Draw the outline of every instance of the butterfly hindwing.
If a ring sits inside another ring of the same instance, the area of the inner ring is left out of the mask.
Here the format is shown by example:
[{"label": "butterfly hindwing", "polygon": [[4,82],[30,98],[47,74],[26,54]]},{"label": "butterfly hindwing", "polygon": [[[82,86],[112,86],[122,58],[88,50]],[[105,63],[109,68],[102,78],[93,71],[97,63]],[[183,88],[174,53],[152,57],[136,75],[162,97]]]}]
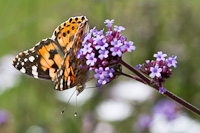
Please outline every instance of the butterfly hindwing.
[{"label": "butterfly hindwing", "polygon": [[33,48],[23,52],[16,56],[16,57],[13,62],[14,67],[16,68],[23,73],[32,76],[36,78],[40,78],[53,80],[57,71],[63,60],[61,56],[58,53],[58,47],[56,43],[52,40],[50,39],[46,39],[36,44]]}]

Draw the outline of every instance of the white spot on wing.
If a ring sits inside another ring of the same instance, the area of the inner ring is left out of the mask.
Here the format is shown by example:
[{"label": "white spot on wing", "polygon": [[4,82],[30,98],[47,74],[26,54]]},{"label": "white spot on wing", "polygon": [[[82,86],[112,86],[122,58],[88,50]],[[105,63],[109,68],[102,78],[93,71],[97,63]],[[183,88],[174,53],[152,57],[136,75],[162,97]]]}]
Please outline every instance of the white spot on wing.
[{"label": "white spot on wing", "polygon": [[55,87],[56,91],[58,88],[58,84],[56,84]]},{"label": "white spot on wing", "polygon": [[35,50],[34,46],[33,48],[29,49],[30,51],[34,51]]},{"label": "white spot on wing", "polygon": [[67,81],[68,88],[70,88],[71,81],[70,80],[70,76],[69,78],[68,76]]},{"label": "white spot on wing", "polygon": [[53,33],[52,38],[53,41],[56,37]]},{"label": "white spot on wing", "polygon": [[60,81],[60,88],[63,89],[63,77]]},{"label": "white spot on wing", "polygon": [[23,67],[19,70],[23,73],[27,72],[26,71],[24,67]]},{"label": "white spot on wing", "polygon": [[58,76],[64,75],[63,74],[63,70],[60,70],[59,75]]},{"label": "white spot on wing", "polygon": [[26,58],[25,57],[24,62],[27,62],[29,60]]},{"label": "white spot on wing", "polygon": [[31,61],[32,63],[35,59],[35,57],[31,56],[29,58],[30,63]]},{"label": "white spot on wing", "polygon": [[36,66],[32,66],[32,70],[37,71],[37,67]]},{"label": "white spot on wing", "polygon": [[37,67],[36,66],[32,66],[32,73],[35,78],[39,78],[38,77]]},{"label": "white spot on wing", "polygon": [[23,52],[26,53],[24,54],[28,55],[28,50],[27,50]]}]

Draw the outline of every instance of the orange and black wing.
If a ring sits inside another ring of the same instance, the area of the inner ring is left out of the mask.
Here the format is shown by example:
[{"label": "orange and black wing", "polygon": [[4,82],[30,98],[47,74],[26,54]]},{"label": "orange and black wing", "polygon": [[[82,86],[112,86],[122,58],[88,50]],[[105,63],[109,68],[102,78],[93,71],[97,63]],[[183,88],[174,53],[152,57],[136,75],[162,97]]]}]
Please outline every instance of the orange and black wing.
[{"label": "orange and black wing", "polygon": [[23,52],[17,55],[13,61],[13,66],[23,73],[34,77],[35,78],[40,78],[53,80],[55,76],[57,71],[63,60],[58,51],[59,51],[58,44],[57,44],[51,39],[46,39],[36,44],[33,48]]},{"label": "orange and black wing", "polygon": [[[88,32],[89,28],[87,19],[86,21],[82,22],[80,25],[73,41],[73,45],[72,48],[69,49],[64,58],[64,60],[57,73],[54,82],[54,87],[56,90],[60,90],[60,91],[74,87],[74,86],[84,86],[85,83],[87,78],[87,70],[86,70],[79,68],[80,63],[82,65],[86,64],[85,63],[85,60],[77,59],[75,56],[77,52],[77,50],[81,48],[82,46],[82,42],[84,34]],[[82,87],[77,91],[80,92],[82,91]]]},{"label": "orange and black wing", "polygon": [[70,18],[65,22],[56,28],[51,38],[43,40],[37,44],[33,48],[23,52],[17,55],[13,62],[14,67],[21,71],[21,72],[34,77],[36,78],[40,78],[54,80],[54,78],[56,74],[58,69],[61,65],[62,61],[63,63],[64,56],[69,50],[72,47],[74,38],[80,24],[81,23],[87,19],[85,16],[80,16],[78,17],[72,17]]},{"label": "orange and black wing", "polygon": [[74,38],[76,33],[77,33],[79,25],[85,21],[87,21],[87,18],[84,16],[76,16],[78,17],[73,17],[69,18],[66,22],[62,23],[61,25],[56,28],[52,36],[52,39],[59,44],[59,48],[60,48],[64,56],[67,52],[68,52],[71,47],[72,47]]}]

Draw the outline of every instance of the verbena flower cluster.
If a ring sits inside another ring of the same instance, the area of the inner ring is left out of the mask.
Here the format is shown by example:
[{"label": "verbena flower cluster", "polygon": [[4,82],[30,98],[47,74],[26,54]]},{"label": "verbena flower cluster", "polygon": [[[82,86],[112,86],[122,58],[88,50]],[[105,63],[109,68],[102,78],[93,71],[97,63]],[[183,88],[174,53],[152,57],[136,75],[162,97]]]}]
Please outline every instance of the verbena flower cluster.
[{"label": "verbena flower cluster", "polygon": [[154,105],[152,112],[154,116],[156,114],[160,114],[164,116],[165,116],[165,118],[169,121],[170,121],[176,118],[178,113],[180,112],[178,111],[182,108],[174,102],[171,101],[167,99],[163,99],[159,101]]},{"label": "verbena flower cluster", "polygon": [[171,67],[177,68],[177,62],[176,60],[177,56],[174,56],[166,58],[167,56],[168,55],[162,52],[163,51],[158,51],[157,54],[155,54],[152,56],[156,58],[156,60],[149,61],[151,60],[146,60],[146,65],[145,63],[141,65],[142,64],[137,65],[136,68],[137,69],[138,69],[143,73],[149,75],[150,78],[153,79],[154,83],[160,86],[159,91],[162,94],[164,94],[166,91],[164,87],[162,87],[162,84],[165,83],[165,79],[170,77],[172,73],[172,71]]},{"label": "verbena flower cluster", "polygon": [[89,31],[89,33],[85,36],[83,41],[82,44],[82,48],[78,51],[77,56],[77,58],[86,60],[86,65],[88,66],[79,66],[85,69],[87,69],[91,71],[95,71],[95,75],[93,76],[97,79],[97,83],[96,86],[100,88],[101,88],[101,86],[106,84],[108,83],[117,76],[117,74],[116,70],[119,70],[121,67],[119,63],[118,63],[121,58],[123,53],[127,52],[131,52],[137,48],[134,46],[132,41],[127,41],[127,38],[121,35],[120,32],[124,30],[125,30],[125,28],[121,26],[114,25],[114,30],[112,27],[114,20],[108,20],[108,19],[104,22],[109,29],[110,30],[104,33],[104,29],[99,31],[95,27]]},{"label": "verbena flower cluster", "polygon": [[137,123],[135,125],[136,130],[138,130],[138,132],[145,132],[145,129],[147,132],[149,128],[154,124],[154,120],[157,118],[155,117],[159,115],[161,116],[167,120],[169,122],[175,120],[178,116],[178,115],[181,111],[181,107],[177,104],[176,103],[171,101],[167,99],[162,99],[156,103],[152,109],[151,113],[149,114],[141,114],[138,119]]}]

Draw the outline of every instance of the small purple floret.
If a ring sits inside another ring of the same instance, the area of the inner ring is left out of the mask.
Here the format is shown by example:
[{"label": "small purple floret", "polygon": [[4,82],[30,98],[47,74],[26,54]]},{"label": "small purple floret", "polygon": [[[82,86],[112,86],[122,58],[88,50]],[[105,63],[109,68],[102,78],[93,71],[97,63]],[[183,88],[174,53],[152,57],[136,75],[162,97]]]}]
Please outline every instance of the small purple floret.
[{"label": "small purple floret", "polygon": [[92,34],[90,33],[88,33],[85,37],[82,43],[84,44],[90,39],[91,39]]},{"label": "small purple floret", "polygon": [[121,57],[122,56],[122,52],[120,47],[114,47],[110,48],[111,53],[112,51],[112,56],[117,56]]},{"label": "small purple floret", "polygon": [[145,60],[145,61],[148,65],[150,62],[150,60]]},{"label": "small purple floret", "polygon": [[95,57],[95,54],[93,53],[89,54],[87,54],[86,59],[87,59],[86,64],[91,66],[95,66],[94,65],[97,60]]},{"label": "small purple floret", "polygon": [[89,43],[88,44],[84,46],[82,50],[81,50],[83,55],[86,55],[86,53],[91,53],[93,49],[92,47],[91,49],[91,45],[93,44]]},{"label": "small purple floret", "polygon": [[123,45],[121,41],[122,40],[117,40],[117,38],[114,38],[112,42],[111,40],[111,45],[115,47],[119,47]]},{"label": "small purple floret", "polygon": [[135,68],[137,69],[141,69],[142,65],[140,64],[138,64],[138,66],[137,64]]},{"label": "small purple floret", "polygon": [[154,66],[156,67],[151,67],[150,70],[151,72],[149,76],[152,78],[154,78],[156,75],[156,77],[160,77],[161,75],[161,73],[159,73],[163,70],[157,66],[159,65]]},{"label": "small purple floret", "polygon": [[100,50],[98,49],[105,50],[106,48],[106,47],[110,46],[108,45],[110,44],[106,43],[106,39],[104,37],[103,39],[98,41],[95,47],[96,50]]},{"label": "small purple floret", "polygon": [[102,60],[104,59],[102,58],[107,58],[109,53],[109,51],[107,50],[99,50],[99,54],[101,55],[97,56]]},{"label": "small purple floret", "polygon": [[125,40],[124,44],[126,44],[122,46],[122,50],[125,51],[132,52],[133,49],[135,52],[136,48],[133,44],[135,44],[131,41],[127,42]]},{"label": "small purple floret", "polygon": [[164,87],[160,87],[159,89],[159,93],[164,94],[166,91]]},{"label": "small purple floret", "polygon": [[120,32],[126,29],[122,26],[119,26],[115,25],[114,28],[115,31]]},{"label": "small purple floret", "polygon": [[176,60],[177,56],[171,56],[173,57],[169,57],[169,58],[165,60],[169,63],[167,64],[169,68],[170,67],[173,66],[175,69],[177,67],[176,63],[177,65],[177,61]]},{"label": "small purple floret", "polygon": [[153,57],[158,58],[156,60],[158,61],[163,60],[164,62],[166,55],[167,57],[167,54],[163,54],[163,52],[162,51],[158,51],[157,54],[154,54]]},{"label": "small purple floret", "polygon": [[104,23],[108,25],[105,25],[109,28],[111,28],[113,23],[114,23],[114,19],[111,20],[107,19],[106,19]]}]

